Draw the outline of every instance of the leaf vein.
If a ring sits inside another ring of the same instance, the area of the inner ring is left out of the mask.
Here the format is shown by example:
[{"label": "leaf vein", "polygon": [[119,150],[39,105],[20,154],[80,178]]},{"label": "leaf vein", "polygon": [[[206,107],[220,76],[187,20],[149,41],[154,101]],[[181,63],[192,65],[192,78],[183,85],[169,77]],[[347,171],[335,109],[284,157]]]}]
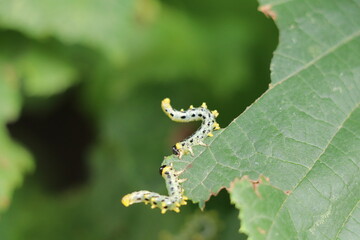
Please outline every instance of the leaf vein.
[{"label": "leaf vein", "polygon": [[[349,112],[348,116],[345,118],[341,124],[334,133],[333,135],[326,146],[325,146],[323,150],[315,160],[313,164],[301,179],[298,183],[293,189],[293,193],[297,188],[303,181],[308,175],[311,171],[313,167],[318,161],[325,152],[326,150],[330,145],[337,134],[343,126],[347,119],[349,119],[353,112],[359,107],[360,103],[358,103],[353,109],[353,110]],[[279,214],[281,210],[285,205],[285,204],[289,198],[289,196],[287,196],[283,202],[278,210],[274,219],[278,218]],[[274,225],[275,220],[271,225],[269,229],[269,233],[271,232],[274,226]],[[267,240],[269,235],[271,234],[268,234],[266,238]]]},{"label": "leaf vein", "polygon": [[330,47],[325,51],[321,54],[314,58],[306,64],[303,66],[294,71],[279,81],[274,84],[273,87],[274,87],[281,84],[287,80],[313,65],[323,58],[327,56],[335,51],[342,46],[350,42],[360,36],[360,31],[357,31],[355,32],[347,37],[346,37],[337,43]]},{"label": "leaf vein", "polygon": [[358,205],[360,202],[360,200],[358,200],[358,201],[351,210],[347,216],[344,220],[344,221],[342,225],[339,229],[339,230],[336,235],[335,238],[336,240],[341,232],[341,230],[345,228],[346,222],[347,224],[349,220],[351,217],[351,215],[358,206]]}]

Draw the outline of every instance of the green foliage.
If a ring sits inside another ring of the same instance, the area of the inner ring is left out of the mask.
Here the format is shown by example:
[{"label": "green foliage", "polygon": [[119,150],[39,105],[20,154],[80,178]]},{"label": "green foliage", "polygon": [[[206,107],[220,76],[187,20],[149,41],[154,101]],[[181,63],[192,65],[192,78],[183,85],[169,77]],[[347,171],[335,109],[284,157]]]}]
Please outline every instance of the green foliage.
[{"label": "green foliage", "polygon": [[[195,239],[245,239],[245,235],[237,234],[238,222],[235,211],[224,192],[207,202],[207,213],[195,213],[196,205],[183,206],[180,214],[170,213],[165,215],[141,205],[124,208],[118,200],[126,193],[143,189],[164,193],[164,182],[157,172],[163,156],[170,154],[172,144],[194,131],[195,127],[171,122],[160,110],[160,100],[169,96],[177,109],[207,101],[209,108],[220,111],[219,124],[226,129],[215,132],[215,137],[206,139],[209,147],[195,146],[195,157],[185,156],[181,160],[169,156],[164,162],[173,162],[178,170],[186,168],[183,176],[189,180],[183,184],[187,196],[202,206],[223,188],[228,188],[231,200],[240,211],[241,229],[252,239],[356,239],[358,230],[359,175],[360,61],[356,53],[360,51],[359,28],[359,0],[330,1],[324,0],[275,1],[261,0],[262,12],[273,17],[280,31],[279,45],[272,59],[270,88],[241,115],[242,111],[264,92],[269,81],[269,59],[275,47],[276,30],[271,21],[257,11],[255,1],[171,1],[139,0],[117,1],[36,1],[6,0],[0,6],[0,239]],[[55,159],[68,170],[57,178],[56,182],[66,182],[80,159],[84,159],[87,178],[79,185],[73,183],[64,190],[54,187],[53,179],[57,172]],[[23,127],[40,118],[52,120],[53,128],[43,126],[46,138],[41,141],[41,132],[31,132],[31,127]],[[85,119],[71,128],[66,118],[75,114],[62,108],[67,101]],[[80,150],[82,144],[70,141],[77,136],[92,143],[84,150]],[[91,138],[81,128],[84,123],[90,124],[96,138]],[[74,145],[69,155],[62,147],[67,144]],[[36,171],[24,180],[25,173],[32,172],[36,165]],[[65,141],[59,142],[61,132],[65,132]],[[53,110],[61,113],[50,119]],[[14,191],[22,182],[26,183],[18,191]]]},{"label": "green foliage", "polygon": [[[240,237],[236,230],[239,222],[226,194],[208,206],[215,214],[192,213],[198,207],[190,204],[182,209],[180,214],[171,213],[164,215],[140,205],[125,208],[119,201],[124,194],[132,191],[144,189],[165,193],[163,180],[158,174],[158,169],[164,156],[170,154],[171,145],[194,128],[179,128],[164,116],[160,108],[160,101],[165,97],[171,97],[176,104],[199,104],[204,101],[220,110],[223,126],[229,122],[249,104],[264,91],[269,80],[268,64],[276,42],[276,29],[272,23],[256,10],[256,2],[239,3],[231,0],[198,2],[190,1],[152,1],[140,0],[118,1],[67,1],[57,2],[44,0],[32,1],[11,0],[0,3],[0,146],[0,239],[145,239],[195,237],[234,239]],[[83,170],[87,178],[80,183],[73,183],[64,189],[56,187],[59,183],[64,185],[74,174],[82,175],[76,167],[82,159],[85,163]],[[90,134],[83,132],[83,125],[90,125],[95,137],[88,139]],[[81,143],[73,141],[77,136],[91,143],[84,148]],[[83,122],[75,122],[72,117],[78,114],[84,117]],[[216,231],[202,232],[208,226]],[[235,112],[232,102],[239,102]],[[13,193],[22,181],[24,185]],[[65,150],[70,145],[71,151]],[[65,110],[70,106],[72,111]]]},{"label": "green foliage", "polygon": [[4,126],[1,126],[0,131],[0,150],[1,154],[0,161],[0,212],[1,212],[8,207],[10,202],[13,190],[16,187],[22,182],[23,176],[24,173],[32,169],[33,167],[32,159],[29,153],[21,146],[9,138],[7,130]]}]

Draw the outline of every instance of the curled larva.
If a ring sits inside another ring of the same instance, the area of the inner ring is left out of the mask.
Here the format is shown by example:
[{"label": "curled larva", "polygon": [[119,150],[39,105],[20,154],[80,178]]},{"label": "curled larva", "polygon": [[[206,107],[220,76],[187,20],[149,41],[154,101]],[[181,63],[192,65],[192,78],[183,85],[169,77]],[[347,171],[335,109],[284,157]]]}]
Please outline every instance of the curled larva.
[{"label": "curled larva", "polygon": [[173,153],[180,158],[187,153],[191,153],[193,156],[192,146],[196,145],[200,145],[207,146],[202,140],[208,136],[213,136],[212,131],[220,129],[219,124],[214,120],[219,114],[216,110],[212,111],[208,110],[205,102],[199,108],[195,108],[191,105],[188,110],[184,111],[183,109],[179,111],[172,108],[169,98],[166,98],[162,101],[161,106],[165,114],[172,120],[178,122],[202,121],[200,128],[193,134],[189,137],[182,141],[175,144],[172,148]]},{"label": "curled larva", "polygon": [[186,205],[187,197],[183,195],[184,189],[179,184],[187,179],[178,179],[179,172],[175,172],[172,165],[164,165],[159,168],[160,173],[165,180],[169,196],[160,195],[160,194],[144,190],[131,193],[124,196],[121,201],[124,206],[128,206],[137,203],[143,202],[146,204],[150,203],[152,208],[160,208],[163,215],[167,210],[171,211],[180,212],[180,205]]}]

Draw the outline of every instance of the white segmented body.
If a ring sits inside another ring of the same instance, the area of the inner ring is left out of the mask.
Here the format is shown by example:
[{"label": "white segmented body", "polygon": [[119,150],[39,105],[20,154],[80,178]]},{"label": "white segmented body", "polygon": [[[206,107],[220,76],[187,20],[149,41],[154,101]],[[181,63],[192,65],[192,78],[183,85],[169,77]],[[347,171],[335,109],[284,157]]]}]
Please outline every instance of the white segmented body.
[{"label": "white segmented body", "polygon": [[180,185],[181,180],[178,179],[178,175],[170,164],[170,166],[163,165],[165,166],[160,167],[160,172],[166,183],[166,187],[168,191],[169,196],[160,195],[160,194],[144,190],[131,193],[126,195],[122,198],[122,202],[124,206],[128,206],[133,204],[143,202],[146,204],[150,203],[152,208],[156,208],[156,207],[161,209],[161,213],[166,213],[166,211],[171,210],[176,212],[180,211],[179,207],[186,204],[187,197],[183,195],[184,190]]},{"label": "white segmented body", "polygon": [[191,105],[189,109],[185,111],[183,110],[178,111],[172,108],[169,98],[166,98],[162,101],[161,106],[165,114],[172,120],[178,122],[203,121],[200,127],[195,133],[184,140],[175,144],[173,147],[173,153],[181,158],[183,154],[190,153],[193,155],[192,146],[197,145],[202,145],[207,146],[203,143],[203,139],[209,136],[213,136],[211,131],[220,129],[219,125],[215,119],[219,114],[216,110],[212,111],[208,110],[206,105],[204,102],[199,108],[195,108]]}]

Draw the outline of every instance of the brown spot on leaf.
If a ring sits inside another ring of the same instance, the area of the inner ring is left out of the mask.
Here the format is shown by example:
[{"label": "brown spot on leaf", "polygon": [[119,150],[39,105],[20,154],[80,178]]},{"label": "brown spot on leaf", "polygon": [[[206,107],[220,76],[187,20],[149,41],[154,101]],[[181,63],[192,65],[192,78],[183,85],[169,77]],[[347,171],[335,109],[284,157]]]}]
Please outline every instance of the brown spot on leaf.
[{"label": "brown spot on leaf", "polygon": [[261,195],[258,189],[260,183],[261,184],[262,182],[261,177],[260,179],[255,181],[251,181],[252,185],[256,195],[260,198],[261,198]]},{"label": "brown spot on leaf", "polygon": [[5,197],[1,197],[3,198],[0,198],[0,209],[6,208],[8,207],[10,202],[9,198]]},{"label": "brown spot on leaf", "polygon": [[6,168],[10,167],[9,166],[9,160],[4,158],[0,157],[0,167],[5,169]]},{"label": "brown spot on leaf", "polygon": [[258,11],[262,12],[266,17],[270,17],[274,20],[278,19],[277,18],[277,14],[272,10],[272,5],[270,4],[266,4],[268,5],[259,6]]},{"label": "brown spot on leaf", "polygon": [[263,235],[267,234],[266,233],[266,230],[263,229],[259,227],[257,227],[258,232]]},{"label": "brown spot on leaf", "polygon": [[289,195],[293,192],[290,190],[286,190],[288,191],[284,191],[284,193],[287,195]]}]

